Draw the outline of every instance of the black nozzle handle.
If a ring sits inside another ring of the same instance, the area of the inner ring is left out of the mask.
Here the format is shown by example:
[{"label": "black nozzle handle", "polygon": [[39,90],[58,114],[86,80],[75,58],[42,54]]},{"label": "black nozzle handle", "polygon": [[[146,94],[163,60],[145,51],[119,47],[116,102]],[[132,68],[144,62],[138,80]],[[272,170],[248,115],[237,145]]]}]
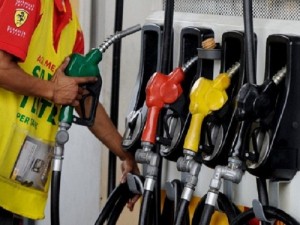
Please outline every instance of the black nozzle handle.
[{"label": "black nozzle handle", "polygon": [[141,25],[138,24],[138,25],[133,26],[126,29],[122,31],[119,31],[107,38],[99,47],[99,51],[103,53],[104,52],[105,52],[108,47],[117,41],[126,36],[134,33],[141,30]]}]

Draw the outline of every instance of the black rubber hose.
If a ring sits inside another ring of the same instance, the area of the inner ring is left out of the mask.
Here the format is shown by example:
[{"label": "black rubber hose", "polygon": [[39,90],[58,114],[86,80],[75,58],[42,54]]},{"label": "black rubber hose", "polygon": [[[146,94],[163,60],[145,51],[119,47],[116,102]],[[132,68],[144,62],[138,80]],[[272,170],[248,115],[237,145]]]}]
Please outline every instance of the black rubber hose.
[{"label": "black rubber hose", "polygon": [[[227,196],[220,192],[218,196],[218,206],[219,206],[221,211],[223,211],[226,215],[228,219],[229,222],[231,222],[235,217],[241,213],[241,212],[236,205],[231,202],[227,197]],[[201,217],[204,211],[205,203],[207,195],[204,195],[201,199],[196,208],[194,213],[192,221],[192,225],[198,225],[202,223],[200,223]]]},{"label": "black rubber hose", "polygon": [[[263,206],[263,210],[265,215],[267,218],[267,219],[272,220],[274,219],[282,222],[286,225],[300,225],[298,221],[296,220],[291,216],[285,212],[277,208],[269,206]],[[253,208],[250,209],[245,211],[238,216],[232,221],[231,225],[237,225],[244,224],[255,218],[255,214],[254,213]]]},{"label": "black rubber hose", "polygon": [[148,225],[149,223],[149,212],[151,211],[150,208],[152,200],[152,192],[148,190],[144,190],[141,206],[140,210],[139,221],[138,225]]},{"label": "black rubber hose", "polygon": [[60,195],[60,187],[61,175],[61,171],[52,171],[51,186],[51,225],[59,225],[60,223],[59,205]]},{"label": "black rubber hose", "polygon": [[172,225],[174,224],[175,210],[175,205],[174,201],[170,199],[166,196],[164,200],[164,203],[161,216],[161,224],[168,225]]},{"label": "black rubber hose", "polygon": [[[174,9],[174,0],[166,0],[166,4],[164,18],[163,39],[161,57],[161,72],[167,75],[170,71],[169,70],[171,62],[172,62],[171,57],[172,50],[173,46],[170,44],[174,43],[172,41],[172,37]],[[159,225],[161,218],[160,219],[161,213],[160,205],[161,203],[161,196],[160,192],[161,188],[161,181],[162,165],[163,161],[161,160],[160,160],[158,168],[157,179],[155,184],[154,197],[155,206],[154,213],[154,225]],[[160,120],[158,126],[158,131],[157,135],[160,136],[162,132],[162,121],[161,123],[162,118],[158,119]],[[156,144],[156,152],[159,156],[160,152],[160,146]]]},{"label": "black rubber hose", "polygon": [[255,41],[253,27],[253,21],[252,4],[252,0],[243,0],[243,16],[244,20],[245,38],[245,42],[246,62],[246,70],[247,82],[254,84],[256,83],[256,64],[255,57],[256,59],[255,50]]},{"label": "black rubber hose", "polygon": [[186,221],[186,217],[188,213],[188,211],[189,201],[185,200],[186,199],[181,199],[179,205],[179,206],[176,212],[175,216],[175,220],[174,224],[176,225],[180,225],[184,224],[185,219]]},{"label": "black rubber hose", "polygon": [[[180,201],[182,189],[182,185],[180,181],[176,179],[172,181],[171,184],[173,188],[173,194],[175,195],[170,198],[168,198],[168,194],[165,198],[161,216],[161,220],[160,224],[167,225],[172,225],[174,224],[176,212]],[[188,223],[185,224],[188,225]]]},{"label": "black rubber hose", "polygon": [[[173,180],[172,183],[173,184],[175,193],[174,208],[175,209],[174,212],[176,212],[179,207],[181,199],[181,195],[183,190],[183,184],[178,180]],[[183,223],[183,225],[188,225],[190,224],[189,213],[186,213],[185,220]],[[176,216],[177,215],[174,215],[174,220]]]},{"label": "black rubber hose", "polygon": [[124,186],[128,184],[124,183],[116,187],[111,193],[105,205],[101,211],[95,223],[95,225],[99,225],[104,224],[106,220],[109,216],[113,208],[118,200],[122,194],[122,193],[124,190]]},{"label": "black rubber hose", "polygon": [[225,194],[221,193],[219,193],[218,198],[218,205],[221,211],[223,211],[226,215],[228,219],[228,222],[231,223],[235,217],[241,213],[241,212],[237,207],[236,205],[231,202]]},{"label": "black rubber hose", "polygon": [[171,55],[173,46],[170,45],[174,42],[172,42],[173,19],[174,13],[174,0],[167,0],[166,2],[165,11],[163,37],[162,56],[161,72],[167,75],[170,71],[169,70],[171,61]]},{"label": "black rubber hose", "polygon": [[204,207],[203,212],[201,217],[200,222],[199,224],[204,225],[209,225],[213,214],[214,214],[215,208],[213,205],[205,204]]},{"label": "black rubber hose", "polygon": [[198,225],[200,222],[201,217],[203,212],[205,203],[207,196],[207,194],[205,194],[198,203],[193,215],[192,221],[192,225]]},{"label": "black rubber hose", "polygon": [[115,205],[115,206],[111,212],[109,217],[108,220],[107,225],[115,225],[117,222],[125,206],[128,201],[132,196],[130,192],[128,191],[124,192],[123,193],[120,197],[120,198]]}]

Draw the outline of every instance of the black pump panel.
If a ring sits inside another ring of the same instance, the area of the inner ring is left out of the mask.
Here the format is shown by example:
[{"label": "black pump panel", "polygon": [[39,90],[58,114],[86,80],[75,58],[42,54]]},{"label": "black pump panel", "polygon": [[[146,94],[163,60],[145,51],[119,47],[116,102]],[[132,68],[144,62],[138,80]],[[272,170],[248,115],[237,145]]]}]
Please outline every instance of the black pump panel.
[{"label": "black pump panel", "polygon": [[276,106],[270,120],[270,118],[260,121],[259,125],[264,137],[263,146],[261,150],[259,158],[256,163],[247,163],[247,169],[251,174],[268,179],[279,180],[291,180],[300,168],[300,156],[299,152],[300,146],[300,88],[300,65],[299,61],[300,55],[300,37],[280,34],[269,35],[267,40],[266,53],[266,66],[265,79],[272,79],[272,76],[286,65],[287,71],[284,80],[281,82]]},{"label": "black pump panel", "polygon": [[129,113],[127,116],[125,127],[125,131],[123,135],[123,139],[122,144],[123,148],[128,151],[134,151],[140,147],[141,141],[140,142],[142,132],[146,118],[147,108],[144,103],[145,103],[146,94],[145,91],[147,83],[150,78],[155,72],[160,71],[161,67],[161,57],[163,33],[163,26],[155,23],[150,23],[152,24],[147,24],[142,27],[141,36],[141,49],[139,70],[136,81],[131,102],[129,108]]},{"label": "black pump panel", "polygon": [[160,71],[161,63],[161,52],[162,38],[163,26],[154,23],[152,24],[147,24],[142,27],[141,36],[141,52],[140,59],[139,74],[138,72],[133,98],[132,98],[134,106],[129,110],[136,110],[142,107],[144,103],[145,99],[145,91],[146,85],[149,79],[156,71]]}]

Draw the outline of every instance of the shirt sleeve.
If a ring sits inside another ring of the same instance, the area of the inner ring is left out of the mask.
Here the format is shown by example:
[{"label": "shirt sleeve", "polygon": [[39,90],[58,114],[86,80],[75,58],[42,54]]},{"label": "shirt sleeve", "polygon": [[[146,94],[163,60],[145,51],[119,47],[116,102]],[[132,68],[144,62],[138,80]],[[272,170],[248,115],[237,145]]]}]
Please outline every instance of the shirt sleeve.
[{"label": "shirt sleeve", "polygon": [[77,33],[76,37],[76,41],[73,49],[73,53],[77,53],[82,54],[84,53],[84,39],[83,34],[81,30],[78,30]]},{"label": "shirt sleeve", "polygon": [[40,18],[40,1],[38,0],[10,1],[12,0],[0,0],[0,13],[1,17],[0,24],[0,49],[9,53],[13,55],[23,61],[25,60],[30,41],[33,33],[38,22]]}]

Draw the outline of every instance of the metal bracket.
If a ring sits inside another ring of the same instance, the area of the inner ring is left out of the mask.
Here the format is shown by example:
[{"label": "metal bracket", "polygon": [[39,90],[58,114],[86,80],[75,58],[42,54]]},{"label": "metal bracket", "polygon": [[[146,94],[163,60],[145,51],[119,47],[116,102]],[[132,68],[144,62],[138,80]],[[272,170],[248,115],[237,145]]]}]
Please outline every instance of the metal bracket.
[{"label": "metal bracket", "polygon": [[265,215],[263,209],[262,204],[256,199],[255,198],[252,202],[253,211],[255,215],[256,218],[261,221],[265,222],[272,223],[272,221],[268,220]]},{"label": "metal bracket", "polygon": [[142,177],[140,176],[129,173],[127,175],[127,181],[128,187],[131,192],[135,194],[143,194],[144,190],[144,186],[143,182],[144,184]]}]

